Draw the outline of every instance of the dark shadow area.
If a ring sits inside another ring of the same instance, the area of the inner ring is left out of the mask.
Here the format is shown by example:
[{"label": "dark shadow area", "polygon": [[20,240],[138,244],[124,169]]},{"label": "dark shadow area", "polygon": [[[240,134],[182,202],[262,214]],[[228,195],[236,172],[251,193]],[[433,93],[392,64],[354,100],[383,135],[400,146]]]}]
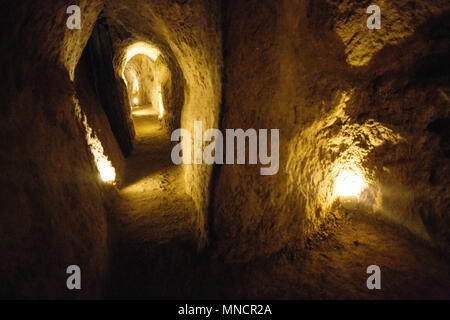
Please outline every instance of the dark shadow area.
[{"label": "dark shadow area", "polygon": [[436,134],[439,135],[441,149],[446,158],[450,158],[450,118],[440,118],[442,119],[437,119],[432,122],[427,126],[427,130]]},{"label": "dark shadow area", "polygon": [[130,116],[130,109],[128,101],[121,93],[118,88],[118,79],[115,78],[113,63],[112,63],[114,54],[113,50],[108,26],[105,18],[100,18],[97,22],[94,28],[85,50],[89,58],[88,62],[91,72],[91,77],[102,106],[109,120],[113,132],[120,146],[124,156],[129,156],[133,148],[134,130]]}]

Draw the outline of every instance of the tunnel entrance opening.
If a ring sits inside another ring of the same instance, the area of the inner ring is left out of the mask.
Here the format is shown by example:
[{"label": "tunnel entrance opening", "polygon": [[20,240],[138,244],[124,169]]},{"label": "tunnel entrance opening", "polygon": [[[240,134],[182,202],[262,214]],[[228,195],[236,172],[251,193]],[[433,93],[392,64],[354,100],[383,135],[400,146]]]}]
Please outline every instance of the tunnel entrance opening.
[{"label": "tunnel entrance opening", "polygon": [[162,90],[163,73],[158,66],[157,60],[160,56],[159,50],[144,42],[137,42],[126,49],[125,61],[124,61],[121,74],[126,86],[129,103],[131,110],[132,117],[136,124],[136,119],[140,117],[145,117],[162,119],[165,111],[163,103]]},{"label": "tunnel entrance opening", "polygon": [[142,134],[141,125],[148,126],[155,122],[155,128],[161,127],[161,123],[155,119],[162,119],[164,114],[164,109],[162,101],[161,85],[159,84],[157,67],[155,62],[150,59],[146,54],[138,54],[130,59],[124,68],[122,75],[126,85],[131,114],[137,134]]},{"label": "tunnel entrance opening", "polygon": [[[138,118],[143,121],[143,117],[159,122],[158,128],[169,132],[180,126],[181,112],[185,104],[185,80],[176,57],[167,43],[156,37],[149,41],[137,36],[131,38],[118,26],[113,23],[115,55],[113,61],[115,75],[120,80],[122,88],[122,94],[127,101],[131,117],[136,127]],[[138,127],[135,134],[140,135]]]}]

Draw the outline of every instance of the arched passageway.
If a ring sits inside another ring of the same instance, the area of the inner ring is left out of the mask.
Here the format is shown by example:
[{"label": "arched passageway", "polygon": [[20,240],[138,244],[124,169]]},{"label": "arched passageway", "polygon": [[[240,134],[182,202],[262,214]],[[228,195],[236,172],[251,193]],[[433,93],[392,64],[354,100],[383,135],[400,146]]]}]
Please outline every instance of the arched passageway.
[{"label": "arched passageway", "polygon": [[[170,138],[171,130],[181,126],[181,112],[185,105],[185,85],[184,75],[172,53],[148,42],[117,37],[113,65],[115,80],[124,101],[124,116],[131,120],[134,133],[132,141],[133,149],[123,160],[121,179],[117,183],[120,195],[114,203],[114,214],[110,219],[112,251],[112,291],[133,290],[129,287],[139,288],[148,287],[148,281],[159,281],[172,274],[175,270],[158,269],[163,260],[174,259],[178,252],[186,250],[188,256],[192,256],[199,242],[199,236],[196,227],[197,208],[187,189],[185,178],[185,168],[174,164],[171,160],[172,143]],[[160,253],[147,258],[145,252],[149,250],[156,250]],[[108,26],[108,30],[114,30],[115,25],[113,21]]]}]

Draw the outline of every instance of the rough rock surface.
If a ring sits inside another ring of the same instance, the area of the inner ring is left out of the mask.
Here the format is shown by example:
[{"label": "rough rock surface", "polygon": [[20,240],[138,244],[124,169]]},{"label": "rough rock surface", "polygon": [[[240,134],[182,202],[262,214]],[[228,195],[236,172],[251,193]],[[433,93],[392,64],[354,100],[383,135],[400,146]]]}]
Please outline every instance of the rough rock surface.
[{"label": "rough rock surface", "polygon": [[[2,295],[30,296],[38,291],[41,298],[70,295],[65,287],[65,267],[76,262],[88,276],[85,280],[86,294],[96,296],[100,294],[103,280],[107,274],[107,214],[109,199],[115,193],[101,182],[85,138],[86,134],[75,113],[77,102],[82,113],[91,115],[88,121],[104,143],[104,148],[115,165],[120,179],[123,158],[117,152],[117,146],[111,139],[111,131],[94,100],[87,106],[86,101],[92,93],[92,87],[84,83],[75,88],[73,83],[76,67],[100,13],[110,22],[116,33],[111,35],[116,55],[121,56],[126,45],[138,40],[157,45],[163,56],[155,63],[162,73],[169,74],[163,81],[164,102],[169,112],[164,121],[169,128],[185,127],[192,130],[193,120],[203,120],[205,128],[217,126],[221,91],[221,48],[219,2],[191,1],[184,3],[172,1],[80,1],[82,23],[81,30],[69,30],[66,26],[68,1],[53,0],[42,3],[27,1],[7,5],[2,12],[3,20],[9,27],[2,30],[2,48],[5,53],[2,63],[7,82],[2,88],[2,184],[10,187],[2,189],[1,251],[4,258],[1,265]],[[197,209],[194,218],[200,247],[206,243],[206,218],[209,202],[209,186],[212,167],[202,166],[184,166],[185,187],[192,197]],[[116,73],[119,89],[125,98],[126,89]],[[55,260],[39,261],[40,257],[51,257]]]},{"label": "rough rock surface", "polygon": [[[1,165],[0,182],[2,186],[0,196],[2,207],[0,215],[0,251],[2,256],[0,266],[0,296],[11,298],[97,297],[102,295],[108,266],[107,219],[109,194],[114,194],[100,180],[85,140],[85,133],[75,114],[74,87],[71,78],[101,7],[100,1],[80,1],[83,17],[83,30],[71,31],[66,26],[67,1],[48,1],[44,2],[22,1],[9,3],[2,10],[2,20],[7,27],[2,28],[2,71],[7,82],[2,84],[0,126],[2,130],[0,161]],[[76,295],[66,289],[66,268],[72,264],[80,265],[85,275],[84,284],[86,290]]]},{"label": "rough rock surface", "polygon": [[[368,31],[366,24],[368,1],[306,0],[231,0],[227,1],[185,0],[81,0],[82,30],[69,30],[66,26],[68,0],[9,2],[0,13],[6,27],[1,29],[2,77],[0,120],[2,135],[0,142],[0,203],[0,297],[61,298],[101,298],[109,275],[109,215],[116,211],[116,188],[102,182],[86,140],[86,131],[79,119],[82,111],[117,171],[118,188],[127,168],[116,135],[92,81],[94,70],[82,54],[99,18],[107,24],[111,41],[109,85],[117,85],[116,97],[123,110],[122,123],[131,126],[126,86],[121,75],[127,47],[141,40],[161,51],[153,66],[162,88],[162,98],[167,114],[161,121],[152,118],[152,125],[169,131],[182,126],[193,134],[194,121],[203,121],[203,128],[280,129],[280,170],[275,176],[261,176],[258,165],[185,165],[158,175],[161,198],[152,193],[154,201],[145,205],[147,189],[132,193],[153,178],[149,177],[125,190],[121,210],[130,207],[140,222],[127,230],[138,240],[124,256],[151,275],[146,281],[134,274],[132,283],[143,284],[136,296],[262,297],[347,297],[338,292],[344,282],[351,282],[349,297],[368,295],[358,292],[359,282],[354,276],[373,255],[391,269],[390,277],[402,278],[391,297],[414,296],[403,288],[410,276],[431,265],[417,284],[417,291],[441,283],[437,293],[426,291],[425,296],[448,297],[446,265],[429,245],[440,248],[448,260],[450,237],[450,162],[450,103],[449,62],[450,6],[446,0],[414,1],[380,1],[382,29]],[[367,183],[357,205],[349,207],[335,201],[332,187],[340,171],[348,167],[359,170]],[[74,293],[66,289],[66,267],[75,263],[83,269],[83,291]],[[169,159],[146,166],[141,152],[130,159],[137,169],[127,175],[146,175],[167,165]],[[177,198],[168,207],[174,215],[147,216],[148,211],[160,210],[175,187]],[[170,148],[165,135],[147,136],[144,146],[164,146],[164,156]],[[147,251],[146,242],[159,237],[169,244]],[[198,255],[191,247],[203,248],[209,243],[209,255]],[[318,280],[318,268],[326,261],[327,276]],[[120,261],[118,274],[127,275],[127,262]],[[354,224],[341,220],[349,210],[355,219]],[[337,279],[333,270],[345,271],[342,279]],[[125,277],[119,284],[132,291]],[[324,285],[331,289],[326,294],[316,287]],[[148,234],[148,220],[157,230]],[[122,139],[131,144],[131,133]],[[355,249],[350,245],[356,241],[362,245]],[[322,230],[336,229],[336,240],[331,232]],[[145,123],[140,130],[151,130]],[[379,243],[390,242],[380,249]],[[148,271],[148,260],[154,269]]]},{"label": "rough rock surface", "polygon": [[[154,110],[159,110],[157,80],[158,70],[156,69],[156,65],[150,58],[140,53],[130,60],[126,66],[124,74],[128,85],[127,87],[128,97],[130,97],[130,105],[138,106],[151,105]],[[137,103],[133,102],[134,98],[138,98]]]},{"label": "rough rock surface", "polygon": [[[169,119],[168,127],[172,129],[180,127],[190,130],[193,140],[193,127],[194,121],[202,121],[204,130],[218,127],[219,111],[221,100],[221,70],[222,64],[220,6],[219,1],[190,1],[186,2],[168,1],[151,1],[145,2],[135,0],[131,1],[109,1],[104,13],[116,31],[113,35],[117,54],[115,60],[117,73],[123,60],[123,52],[126,47],[136,41],[145,41],[159,49],[164,60],[159,67],[166,65],[171,74],[171,79],[163,86],[164,104],[168,109]],[[199,247],[204,246],[207,240],[206,232],[212,167],[205,165],[185,165],[184,169],[186,189],[193,199],[197,209],[197,215],[194,219],[198,227],[199,241]]]},{"label": "rough rock surface", "polygon": [[280,128],[280,172],[274,176],[260,176],[257,166],[221,166],[215,189],[212,241],[218,254],[229,260],[246,260],[275,252],[286,246],[301,246],[305,239],[331,218],[329,204],[337,167],[347,164],[357,164],[362,170],[368,183],[367,193],[362,195],[364,211],[389,218],[443,248],[448,247],[449,233],[450,184],[444,177],[449,175],[447,132],[449,105],[448,56],[449,6],[442,1],[381,2],[382,30],[368,30],[363,15],[368,4],[364,2],[338,1],[227,1],[224,12],[224,48],[225,77],[222,128]]}]

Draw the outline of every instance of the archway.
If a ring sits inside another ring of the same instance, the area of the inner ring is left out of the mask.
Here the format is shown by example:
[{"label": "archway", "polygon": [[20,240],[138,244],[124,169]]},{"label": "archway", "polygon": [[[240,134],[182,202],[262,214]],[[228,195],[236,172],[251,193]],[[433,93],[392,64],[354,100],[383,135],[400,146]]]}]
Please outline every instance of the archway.
[{"label": "archway", "polygon": [[159,50],[144,42],[137,42],[126,49],[125,60],[121,67],[121,75],[126,85],[128,97],[131,108],[133,118],[143,116],[153,116],[157,115],[159,119],[163,118],[165,111],[163,100],[162,87],[162,83],[167,76],[164,74],[165,68],[158,67],[157,61],[160,56]]}]

